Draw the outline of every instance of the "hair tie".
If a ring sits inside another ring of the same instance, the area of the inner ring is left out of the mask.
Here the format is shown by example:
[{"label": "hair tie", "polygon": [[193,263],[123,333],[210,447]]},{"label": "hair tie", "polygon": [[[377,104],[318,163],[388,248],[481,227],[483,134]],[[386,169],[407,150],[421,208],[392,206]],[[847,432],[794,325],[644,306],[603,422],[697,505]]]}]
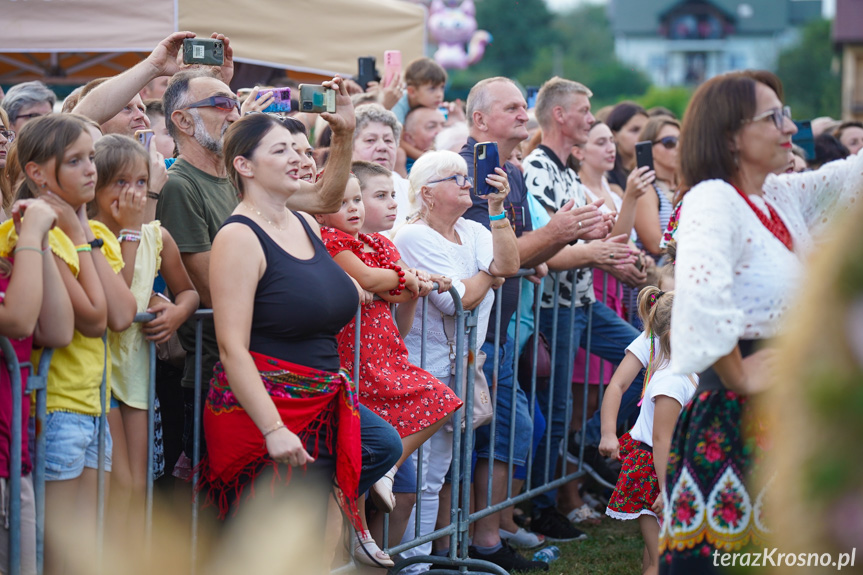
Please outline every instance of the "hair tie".
[{"label": "hair tie", "polygon": [[651,309],[656,303],[659,298],[663,296],[666,292],[660,290],[658,293],[653,293],[648,296],[648,308]]}]

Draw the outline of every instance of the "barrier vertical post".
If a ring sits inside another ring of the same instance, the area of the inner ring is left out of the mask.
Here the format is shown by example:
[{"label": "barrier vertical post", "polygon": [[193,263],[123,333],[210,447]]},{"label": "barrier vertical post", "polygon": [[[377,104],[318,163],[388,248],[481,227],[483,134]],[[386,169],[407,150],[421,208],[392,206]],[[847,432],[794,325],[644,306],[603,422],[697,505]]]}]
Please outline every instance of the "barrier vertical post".
[{"label": "barrier vertical post", "polygon": [[21,477],[22,437],[21,433],[22,425],[22,404],[23,398],[21,382],[20,368],[16,353],[10,341],[5,337],[0,337],[0,348],[4,354],[10,382],[12,405],[9,458],[9,485],[10,489],[9,510],[10,528],[8,532],[8,572],[12,575],[19,575],[21,571]]},{"label": "barrier vertical post", "polygon": [[107,361],[108,353],[107,332],[102,335],[103,351],[103,364],[102,379],[100,389],[101,413],[99,418],[98,437],[98,460],[97,483],[97,535],[96,544],[97,562],[101,567],[104,548],[106,477],[105,461],[107,450],[107,435],[108,431],[107,412],[108,405],[107,388]]},{"label": "barrier vertical post", "polygon": [[194,396],[193,431],[193,452],[192,456],[193,470],[193,490],[191,536],[191,558],[190,573],[195,574],[197,566],[196,562],[197,556],[199,501],[197,489],[200,457],[202,390],[202,356],[203,318],[196,315],[195,338]]},{"label": "barrier vertical post", "polygon": [[41,575],[44,570],[45,497],[45,458],[46,448],[45,425],[47,414],[47,379],[50,362],[53,355],[53,349],[44,349],[40,357],[37,375],[32,374],[32,368],[28,381],[27,393],[35,391],[36,395],[35,418],[35,453],[31,454],[34,462],[33,478],[36,518],[36,562],[37,574]]},{"label": "barrier vertical post", "polygon": [[155,452],[155,408],[156,386],[156,349],[154,341],[149,341],[149,374],[148,397],[147,438],[148,438],[147,455],[146,491],[145,512],[145,547],[149,554],[152,544],[153,500],[154,475],[153,464]]}]

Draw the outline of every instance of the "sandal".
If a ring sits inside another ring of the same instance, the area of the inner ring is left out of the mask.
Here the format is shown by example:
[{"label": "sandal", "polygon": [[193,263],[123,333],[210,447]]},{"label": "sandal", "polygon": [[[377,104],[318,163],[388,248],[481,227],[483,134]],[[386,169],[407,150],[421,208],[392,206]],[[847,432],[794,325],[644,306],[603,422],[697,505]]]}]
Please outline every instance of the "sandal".
[{"label": "sandal", "polygon": [[398,469],[397,465],[393,467],[371,487],[369,492],[373,502],[377,508],[386,513],[391,513],[396,505],[396,499],[393,491],[394,477]]},{"label": "sandal", "polygon": [[353,554],[354,560],[362,564],[374,567],[388,568],[394,566],[394,563],[388,554],[380,549],[367,530],[362,532],[357,532],[357,541],[354,547]]}]

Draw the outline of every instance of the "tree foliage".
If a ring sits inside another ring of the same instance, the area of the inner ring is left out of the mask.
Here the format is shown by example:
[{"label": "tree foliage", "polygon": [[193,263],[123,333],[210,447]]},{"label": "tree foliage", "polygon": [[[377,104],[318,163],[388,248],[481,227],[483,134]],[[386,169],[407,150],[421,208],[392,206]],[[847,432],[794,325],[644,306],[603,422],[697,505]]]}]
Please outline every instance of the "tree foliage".
[{"label": "tree foliage", "polygon": [[777,73],[784,85],[786,103],[792,107],[795,118],[808,119],[822,116],[841,117],[841,80],[838,70],[838,66],[834,67],[834,60],[836,56],[832,47],[831,32],[831,23],[826,20],[818,20],[807,25],[802,31],[800,43],[780,53],[778,62]]}]

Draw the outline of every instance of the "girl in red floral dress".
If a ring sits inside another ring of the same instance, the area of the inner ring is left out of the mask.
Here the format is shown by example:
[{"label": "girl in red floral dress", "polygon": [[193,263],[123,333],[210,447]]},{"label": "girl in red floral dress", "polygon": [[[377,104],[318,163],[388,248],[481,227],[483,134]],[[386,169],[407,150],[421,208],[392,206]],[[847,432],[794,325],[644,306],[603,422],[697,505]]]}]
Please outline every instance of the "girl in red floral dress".
[{"label": "girl in red floral dress", "polygon": [[[371,494],[377,505],[390,512],[395,504],[392,488],[393,477],[401,464],[445,423],[447,417],[461,406],[462,402],[449,387],[425,371],[411,364],[408,359],[408,351],[399,333],[409,331],[410,324],[397,326],[390,308],[391,303],[401,304],[399,308],[408,308],[407,313],[396,312],[400,325],[406,317],[412,319],[417,298],[429,294],[433,282],[442,279],[423,272],[408,269],[395,246],[385,237],[378,233],[364,234],[360,232],[364,222],[365,212],[359,179],[352,177],[348,183],[340,210],[334,214],[316,216],[322,227],[322,239],[333,259],[370,294],[362,305],[359,392],[359,401],[389,422],[402,436],[403,453],[396,466],[372,488]],[[354,371],[356,321],[352,320],[338,335],[341,364],[350,374]],[[361,561],[362,555],[354,553]]]},{"label": "girl in red floral dress", "polygon": [[[602,407],[602,439],[599,449],[601,454],[622,460],[622,466],[616,487],[605,514],[620,520],[638,519],[645,543],[642,573],[653,575],[658,574],[659,538],[660,524],[657,517],[662,511],[668,458],[674,428],[679,414],[695,393],[697,384],[696,375],[676,375],[670,371],[670,329],[673,292],[665,292],[656,287],[650,286],[643,289],[638,296],[638,312],[646,329],[627,349],[626,355],[611,380]],[[647,368],[640,413],[632,429],[617,440],[615,426],[621,397],[643,366]]]}]

